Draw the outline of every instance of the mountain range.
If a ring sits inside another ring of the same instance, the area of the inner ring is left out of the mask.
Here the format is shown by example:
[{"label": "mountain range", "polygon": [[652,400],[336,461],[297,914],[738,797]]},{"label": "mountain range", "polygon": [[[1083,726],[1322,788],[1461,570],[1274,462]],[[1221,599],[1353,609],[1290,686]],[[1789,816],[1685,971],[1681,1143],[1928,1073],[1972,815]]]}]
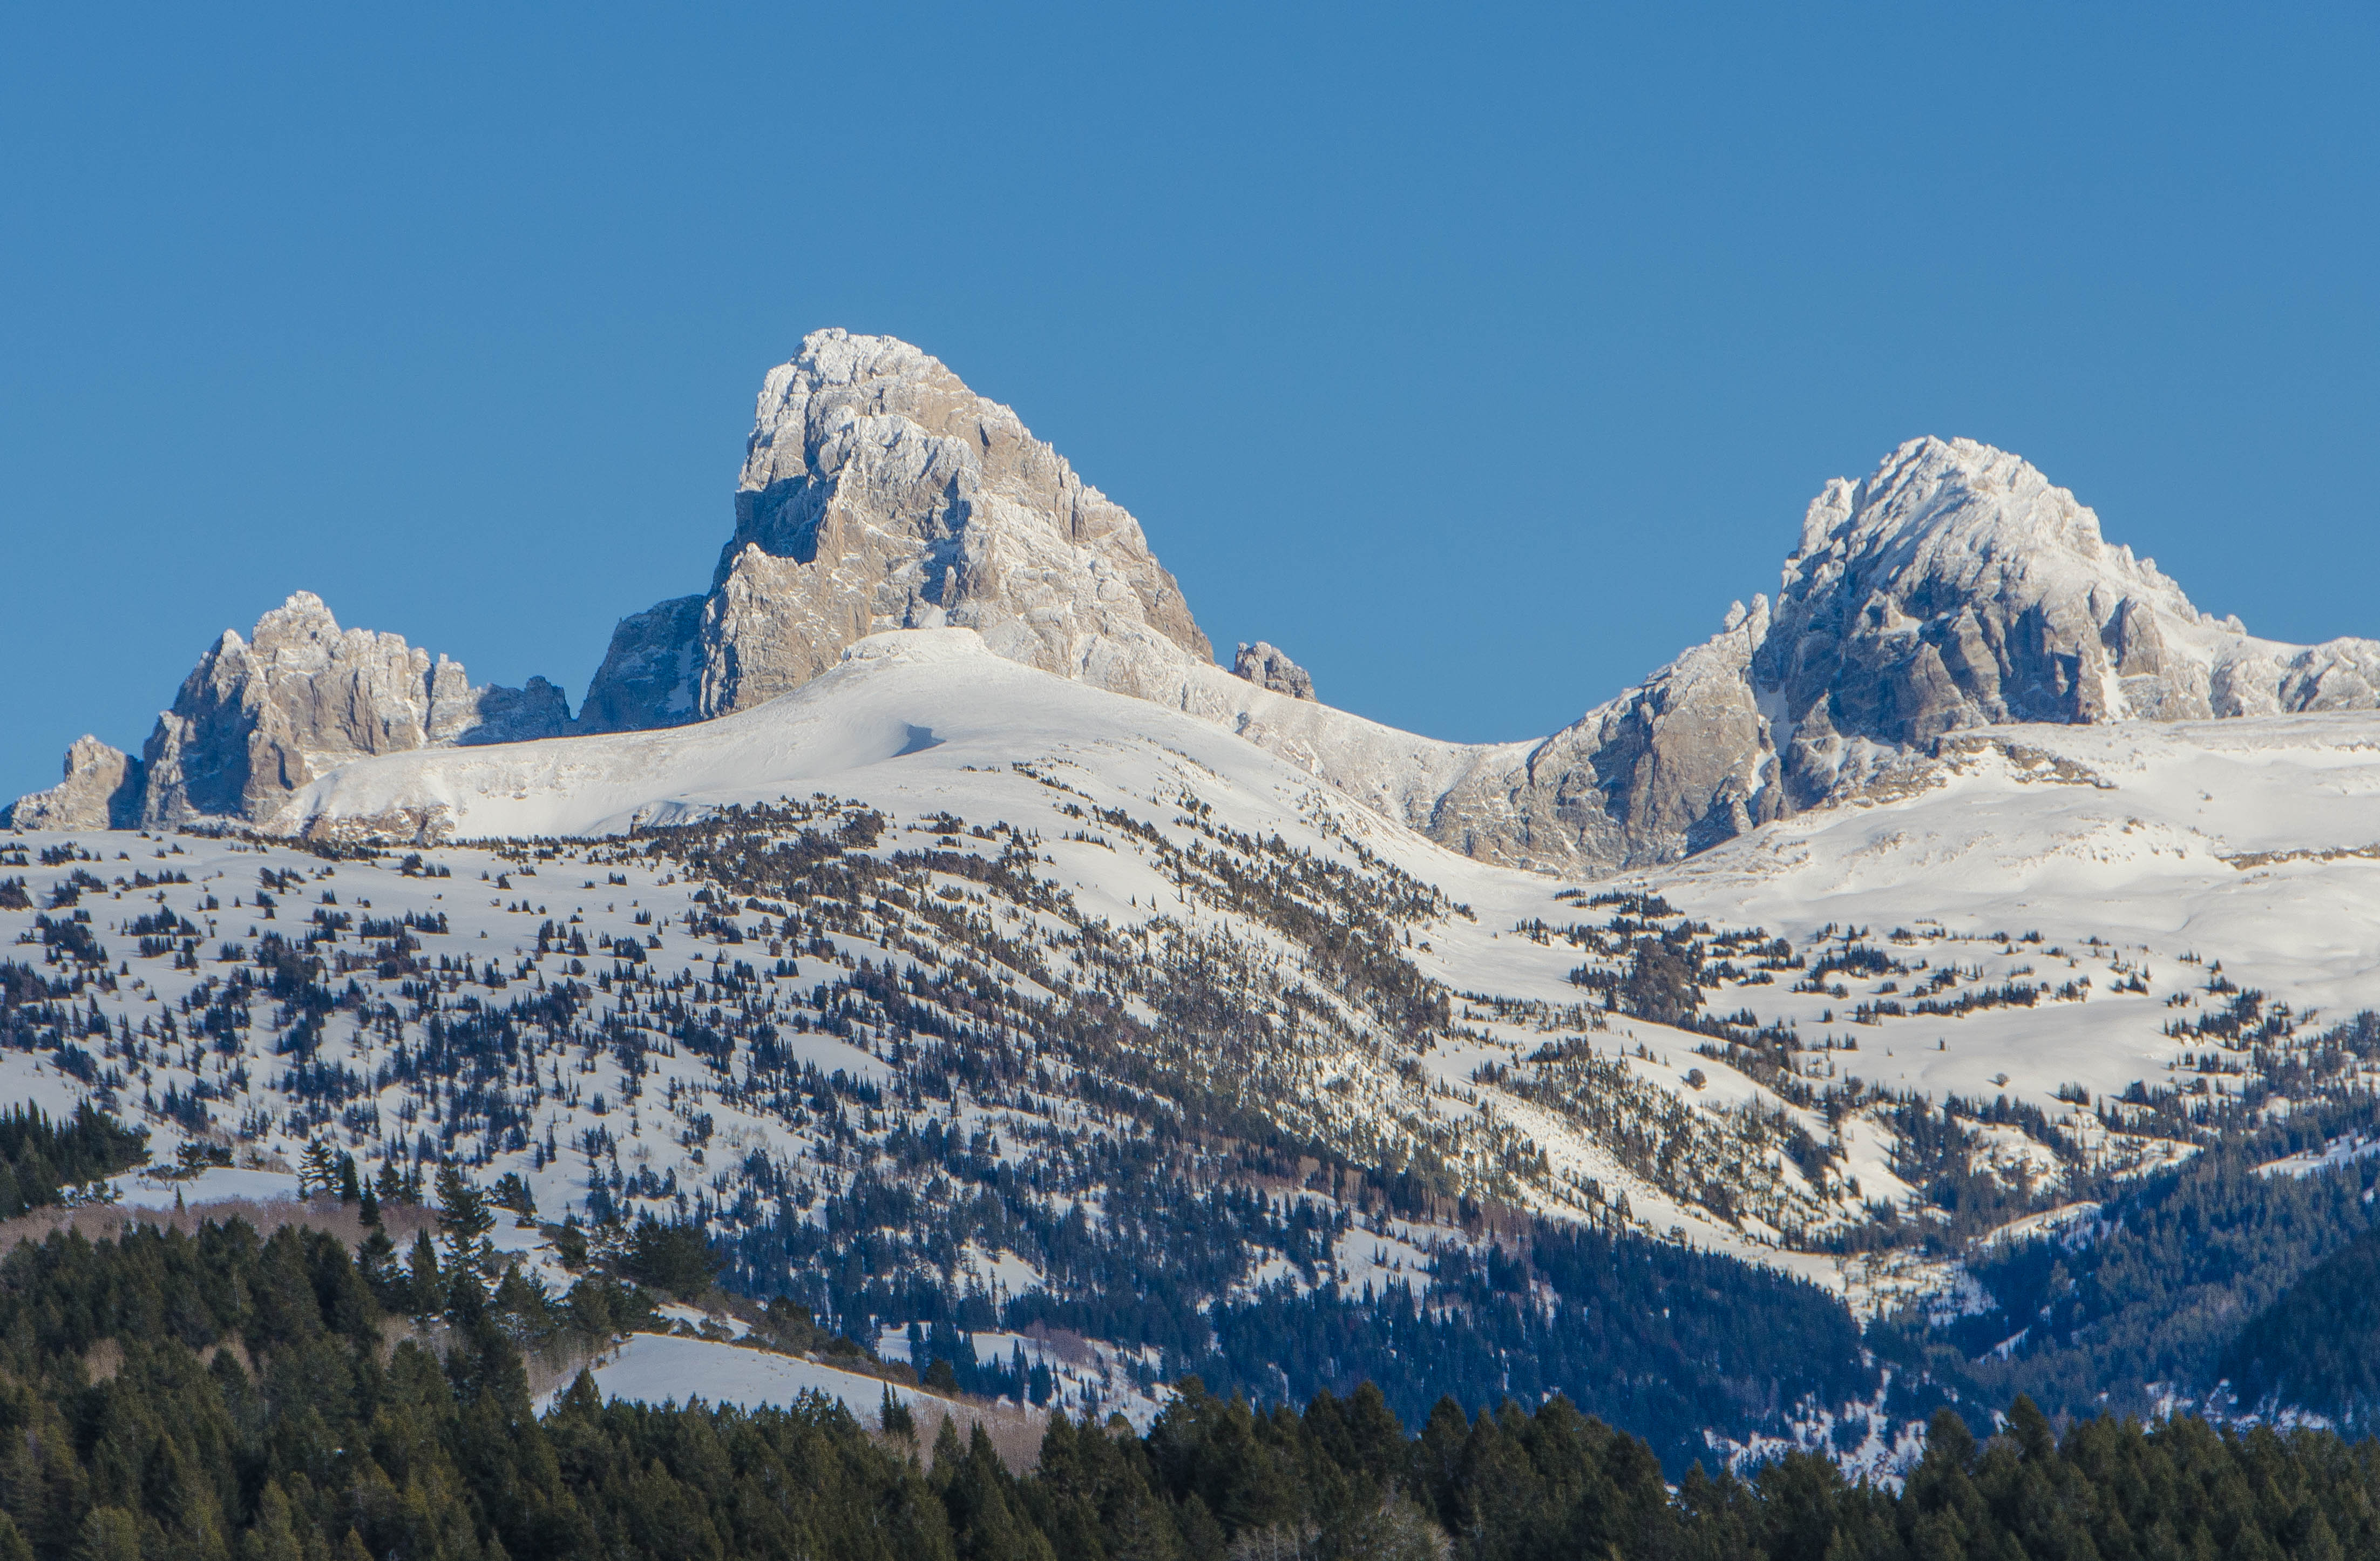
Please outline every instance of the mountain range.
[{"label": "mountain range", "polygon": [[345,629],[307,592],[207,650],[136,760],[87,737],[69,751],[61,786],[16,804],[23,825],[159,827],[230,819],[270,827],[293,793],[351,759],[413,750],[673,726],[743,711],[806,685],[870,633],[965,627],[999,656],[1221,724],[1430,837],[1484,860],[1552,872],[1596,872],[1679,859],[1759,824],[1860,794],[1953,733],[2016,722],[2180,721],[2373,708],[2380,700],[2380,642],[2345,638],[2310,648],[2267,641],[2200,612],[2152,562],[2104,541],[2096,516],[2020,458],[1968,441],[1912,440],[1860,482],[1834,480],[1810,504],[1775,599],[1731,606],[1720,632],[1557,733],[1534,742],[1461,746],[1399,733],[1316,702],[1310,677],[1273,646],[1244,646],[1228,675],[1133,516],[1085,482],[1007,408],[975,395],[942,364],[905,343],[826,330],[766,377],[735,492],[735,522],[706,594],[668,600],[620,621],[575,720],[553,686],[470,689],[461,666],[386,634]]},{"label": "mountain range", "polygon": [[[1226,668],[1137,522],[1001,407],[905,342],[822,330],[764,381],[712,586],[621,620],[575,714],[553,684],[472,688],[460,665],[335,618],[304,592],[207,649],[138,755],[81,738],[58,786],[15,802],[0,925],[39,954],[0,968],[0,1084],[61,1110],[88,1099],[243,1176],[282,1176],[321,1140],[397,1176],[453,1165],[598,1230],[695,1226],[742,1297],[792,1297],[881,1360],[948,1361],[957,1385],[1148,1422],[1183,1375],[1275,1400],[1374,1381],[1413,1425],[1437,1398],[1561,1393],[1649,1439],[1672,1473],[1797,1444],[1896,1479],[1945,1405],[1989,1427],[2020,1390],[2054,1412],[2172,1410],[2358,1423],[2367,1397],[2309,1387],[2307,1340],[2369,1253],[2380,993],[2380,641],[2285,645],[2209,615],[2024,460],[1968,440],[1915,439],[1810,502],[1774,595],[1730,606],[1714,636],[1541,740],[1443,743],[1343,713],[1274,644],[1242,644]],[[515,1260],[564,1287],[561,1238],[524,1238]],[[2175,1232],[2222,1230],[2220,1264]]]}]

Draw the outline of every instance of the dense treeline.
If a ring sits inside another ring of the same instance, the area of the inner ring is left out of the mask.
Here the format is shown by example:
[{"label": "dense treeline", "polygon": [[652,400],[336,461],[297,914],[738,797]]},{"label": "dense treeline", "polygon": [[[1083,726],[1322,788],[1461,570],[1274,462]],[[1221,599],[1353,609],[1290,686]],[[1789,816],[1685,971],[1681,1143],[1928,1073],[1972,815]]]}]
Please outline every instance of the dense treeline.
[{"label": "dense treeline", "polygon": [[1970,1402],[2004,1406],[2022,1393],[2053,1413],[2148,1412],[2155,1385],[2204,1402],[2230,1376],[2247,1407],[2278,1391],[2289,1404],[2336,1415],[2353,1400],[2362,1378],[2330,1371],[2359,1333],[2355,1253],[2372,1243],[2380,1159],[2364,1158],[2303,1177],[2262,1171],[2272,1159],[2371,1128],[2373,1103],[2359,1099],[2308,1112],[2210,1148],[2183,1166],[2110,1193],[2091,1218],[2047,1239],[1989,1248],[1967,1258],[1968,1271],[1998,1302],[1997,1310],[1935,1325],[1921,1314],[1870,1329],[1869,1345],[1900,1367],[1895,1389],[1924,1376]]},{"label": "dense treeline", "polygon": [[87,1103],[79,1105],[73,1117],[60,1125],[30,1103],[0,1113],[0,1217],[12,1217],[33,1208],[57,1203],[65,1189],[111,1176],[140,1163],[146,1156],[147,1134],[125,1128]]},{"label": "dense treeline", "polygon": [[1742,1435],[1783,1430],[1788,1414],[1805,1400],[1835,1407],[1871,1392],[1877,1374],[1862,1355],[1860,1331],[1845,1307],[1815,1287],[1719,1256],[1623,1235],[1533,1221],[1519,1242],[1442,1255],[1425,1296],[1399,1285],[1379,1295],[1275,1287],[1212,1308],[1216,1351],[1197,1363],[1204,1381],[1265,1401],[1302,1402],[1321,1390],[1345,1394],[1371,1382],[1404,1423],[1420,1426],[1442,1396],[1471,1404],[1559,1396],[1648,1440],[1673,1479],[1709,1453],[1706,1431]]},{"label": "dense treeline", "polygon": [[1847,1483],[1825,1459],[1791,1454],[1743,1480],[1691,1470],[1672,1495],[1651,1448],[1556,1399],[1468,1416],[1447,1399],[1411,1437],[1375,1389],[1261,1412],[1189,1382],[1147,1436],[1053,1419],[1034,1472],[1013,1474],[980,1434],[965,1443],[946,1422],[917,1444],[872,1434],[829,1402],[757,1412],[601,1403],[583,1379],[541,1418],[534,1412],[517,1333],[539,1306],[450,1274],[434,1326],[407,1331],[390,1310],[397,1283],[328,1235],[285,1228],[266,1238],[236,1222],[185,1235],[137,1227],[111,1243],[64,1233],[0,1259],[0,1561],[54,1557],[90,1561],[492,1561],[502,1558],[816,1557],[822,1561],[1230,1561],[1278,1557],[1498,1561],[1580,1556],[1724,1561],[1957,1561],[1963,1557],[2338,1557],[2380,1551],[2380,1457],[2325,1433],[2222,1435],[2192,1420],[2148,1432],[2112,1419],[2055,1428],[2024,1400],[2003,1433],[1979,1445],[1955,1416],[1937,1416],[1928,1453],[1900,1494]]},{"label": "dense treeline", "polygon": [[[1467,1403],[1560,1395],[1651,1440],[1673,1478],[1706,1451],[1705,1429],[1738,1438],[1787,1433],[1789,1414],[1805,1400],[1834,1406],[1874,1391],[1856,1322],[1840,1301],[1811,1286],[1741,1262],[1626,1233],[1518,1216],[1472,1250],[1441,1250],[1432,1271],[1378,1290],[1317,1285],[1338,1242],[1364,1250],[1370,1235],[1318,1201],[1189,1179],[1152,1139],[1084,1146],[1083,1186],[1104,1188],[1096,1224],[1077,1201],[1060,1213],[1032,1174],[993,1161],[990,1146],[952,1137],[920,1137],[910,1149],[971,1195],[932,1201],[895,1182],[863,1176],[817,1212],[762,1221],[721,1244],[734,1258],[726,1283],[757,1298],[784,1291],[859,1338],[885,1322],[923,1324],[919,1360],[950,1360],[959,1386],[994,1396],[1031,1396],[1029,1371],[1007,1360],[977,1361],[964,1331],[1058,1329],[1162,1353],[1164,1379],[1188,1372],[1263,1403],[1295,1402],[1373,1381],[1405,1423],[1418,1426],[1443,1394]],[[967,1244],[1017,1254],[1046,1276],[1043,1284],[1000,1300],[943,1278]],[[1385,1214],[1417,1206],[1424,1193],[1350,1174],[1339,1190]],[[1303,1281],[1248,1289],[1252,1253],[1283,1262]]]},{"label": "dense treeline", "polygon": [[2287,1293],[2247,1323],[2224,1357],[2220,1372],[2243,1408],[2266,1413],[2287,1407],[2367,1430],[2380,1407],[2380,1232],[2367,1231],[2310,1270]]}]

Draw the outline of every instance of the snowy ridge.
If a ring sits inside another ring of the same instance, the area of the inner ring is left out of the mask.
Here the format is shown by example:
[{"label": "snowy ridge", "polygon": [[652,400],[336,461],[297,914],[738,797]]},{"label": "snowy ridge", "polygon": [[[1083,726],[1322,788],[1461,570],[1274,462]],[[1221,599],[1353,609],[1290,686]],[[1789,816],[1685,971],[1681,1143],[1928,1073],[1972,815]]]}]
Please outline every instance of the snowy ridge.
[{"label": "snowy ridge", "polygon": [[1226,672],[1135,518],[1079,476],[1009,408],[972,391],[941,361],[896,338],[817,331],[763,383],[735,491],[735,524],[708,588],[622,618],[574,726],[556,689],[468,689],[458,669],[386,637],[340,630],[319,602],[301,594],[260,624],[253,647],[231,635],[206,655],[140,762],[90,739],[69,753],[64,783],[17,804],[28,827],[273,820],[295,789],[353,758],[441,743],[673,727],[747,711],[833,672],[846,650],[886,630],[970,628],[998,656],[1221,725],[1371,807],[1480,860],[1586,874],[1680,860],[1774,820],[1906,782],[1946,734],[2008,723],[2195,719],[2372,708],[2380,703],[2380,642],[2350,639],[2291,647],[2204,616],[2154,564],[2104,540],[2096,515],[2018,457],[1968,440],[1911,440],[1863,481],[1833,480],[1809,506],[1776,598],[1730,608],[1720,633],[1541,741],[1463,746],[1400,732],[1316,702],[1310,677],[1270,645],[1250,645]]},{"label": "snowy ridge", "polygon": [[[1905,974],[1785,992],[1784,982],[1714,994],[1797,1034],[1794,1077],[1985,1099],[2001,1092],[2038,1103],[2086,1139],[2155,1165],[2187,1147],[2115,1136],[2062,1093],[2111,1098],[2135,1083],[2223,1091],[2228,1081],[2172,1030],[2228,1009],[2206,968],[2276,1002],[2293,1006],[2285,1031],[2380,1001],[2380,878],[2367,798],[2380,790],[2380,715],[2186,724],[1999,728],[1947,750],[1937,773],[1898,800],[1810,812],[1620,888],[1666,897],[1697,915],[1823,945],[1830,926],[1903,927],[1887,945],[1899,964],[1928,969],[1924,994]],[[1885,1138],[1855,1117],[1840,1129],[1842,1165],[1822,1188],[1781,1162],[1771,1191],[1738,1168],[1736,1192],[1776,1222],[1711,1226],[1709,1209],[1632,1175],[1557,1107],[1565,1087],[1643,1091],[1641,1109],[1683,1097],[1722,1139],[1750,1112],[1796,1110],[1770,1089],[1707,1056],[1709,1040],[1637,1018],[1582,1014],[1571,970],[1586,945],[1510,930],[1574,921],[1580,902],[1547,881],[1457,857],[1310,784],[1299,770],[1204,725],[990,656],[970,634],[943,630],[876,637],[805,690],[746,715],[677,732],[392,757],[329,776],[288,824],[328,835],[376,828],[517,835],[589,834],[684,819],[725,803],[814,790],[868,798],[899,816],[945,805],[964,816],[1017,819],[1050,802],[1047,786],[1023,772],[1056,762],[1073,787],[1123,805],[1184,786],[1247,835],[1353,840],[1479,916],[1436,920],[1415,963],[1459,994],[1455,1032],[1421,1059],[1441,1090],[1545,1151],[1558,1207],[1585,1186],[1627,1192],[1637,1220],[1864,1289],[1886,1280],[1773,1251],[1784,1227],[1829,1222],[1829,1201],[1903,1195]],[[1116,924],[1149,921],[1165,881],[1115,859],[1112,840],[1075,892]],[[2011,1164],[2055,1177],[2047,1152],[2010,1129],[1985,1135]],[[1567,1014],[1585,1061],[1548,1056],[1510,1087],[1495,1075],[1560,1042]],[[2028,1000],[1930,1015],[1960,994],[2015,988]]]}]

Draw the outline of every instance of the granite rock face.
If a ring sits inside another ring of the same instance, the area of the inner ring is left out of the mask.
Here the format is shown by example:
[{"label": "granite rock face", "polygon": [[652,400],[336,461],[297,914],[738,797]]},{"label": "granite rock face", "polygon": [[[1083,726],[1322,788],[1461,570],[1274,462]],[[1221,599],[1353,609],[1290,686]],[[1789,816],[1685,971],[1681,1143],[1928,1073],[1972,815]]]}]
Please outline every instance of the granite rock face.
[{"label": "granite rock face", "polygon": [[1317,701],[1311,674],[1277,648],[1262,640],[1238,644],[1232,669],[1233,675],[1265,689],[1297,699],[1312,701]]},{"label": "granite rock face", "polygon": [[66,786],[18,803],[19,827],[54,808],[71,807],[79,817],[97,817],[95,797],[106,787],[106,812],[116,826],[169,827],[206,820],[267,821],[292,792],[317,776],[355,758],[428,746],[498,742],[556,735],[570,728],[569,709],[560,690],[540,677],[522,689],[470,686],[461,665],[409,645],[398,635],[342,628],[320,598],[302,591],[261,617],[249,640],[229,629],[205,652],[153,729],[140,758],[117,769],[105,746],[85,739],[70,751]]},{"label": "granite rock face", "polygon": [[1552,871],[1590,872],[1688,855],[1779,814],[1768,724],[1748,674],[1753,655],[1770,627],[1768,603],[1757,597],[1753,609],[1733,608],[1721,632],[1616,699],[1539,743],[1489,751],[1415,823],[1440,842],[1472,856]]},{"label": "granite rock face", "polygon": [[590,733],[648,729],[679,725],[698,718],[697,646],[707,597],[698,594],[670,600],[621,620],[615,628],[604,660],[591,682],[578,715],[578,731]]},{"label": "granite rock face", "polygon": [[1730,610],[1719,633],[1548,738],[1494,746],[1434,742],[1319,704],[1307,673],[1269,643],[1243,644],[1225,670],[1132,516],[1085,482],[1007,408],[975,394],[941,362],[900,340],[828,330],[765,379],[737,487],[735,527],[706,592],[666,601],[619,622],[576,724],[557,689],[471,689],[460,666],[390,636],[341,628],[317,598],[303,593],[208,651],[136,761],[87,738],[69,756],[64,783],[18,803],[17,819],[161,826],[212,818],[265,822],[296,788],[353,759],[431,746],[666,727],[741,711],[809,683],[866,636],[905,628],[969,628],[1000,657],[1196,714],[1293,760],[1318,778],[1458,849],[1492,860],[1568,873],[1593,873],[1688,856],[1776,817],[1921,781],[1936,750],[1975,729],[2019,722],[2172,721],[2375,707],[2380,701],[2380,642],[2283,645],[2204,614],[2150,561],[2105,541],[2094,513],[2019,457],[1970,441],[1912,440],[1862,481],[1834,480],[1809,506],[1776,594]]},{"label": "granite rock face", "polygon": [[[736,493],[735,525],[698,616],[672,602],[625,622],[586,700],[607,727],[730,713],[795,689],[836,664],[845,647],[873,632],[901,628],[972,627],[1002,656],[1129,695],[1160,698],[1179,685],[1183,659],[1211,660],[1211,647],[1132,516],[1084,482],[1008,408],[975,394],[938,360],[894,339],[831,330],[810,335],[796,357],[766,377]],[[660,694],[674,657],[688,680]]]},{"label": "granite rock face", "polygon": [[2374,706],[2380,695],[2380,642],[2347,639],[2306,648],[2252,639],[2237,621],[2203,615],[2153,562],[2104,541],[2096,516],[2021,458],[1971,441],[1923,439],[1902,445],[1864,482],[1832,481],[1810,506],[1776,599],[1733,609],[1721,634],[1530,750],[1522,763],[1487,758],[1416,822],[1446,844],[1498,860],[1569,871],[1604,870],[1683,857],[1759,823],[1888,783],[1956,731],[2021,722],[2172,721]]},{"label": "granite rock face", "polygon": [[88,734],[71,744],[65,758],[64,777],[59,786],[21,798],[7,811],[6,823],[27,830],[90,830],[136,827],[140,822],[142,789],[141,762]]}]

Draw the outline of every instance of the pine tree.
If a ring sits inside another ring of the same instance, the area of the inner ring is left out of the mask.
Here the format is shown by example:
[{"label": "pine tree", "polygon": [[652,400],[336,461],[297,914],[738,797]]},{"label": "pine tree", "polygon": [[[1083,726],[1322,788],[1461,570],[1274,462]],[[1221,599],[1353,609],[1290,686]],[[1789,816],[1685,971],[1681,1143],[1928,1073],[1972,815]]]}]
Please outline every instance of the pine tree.
[{"label": "pine tree", "polygon": [[888,1384],[883,1389],[880,1418],[880,1428],[887,1435],[906,1437],[914,1442],[916,1434],[915,1419],[908,1406],[894,1396]]},{"label": "pine tree", "polygon": [[432,1315],[443,1310],[445,1297],[437,1255],[427,1230],[419,1233],[408,1256],[408,1288],[409,1310],[414,1316]]},{"label": "pine tree", "polygon": [[330,1190],[336,1186],[336,1164],[330,1147],[319,1138],[310,1142],[302,1155],[298,1172],[298,1189],[301,1199]]},{"label": "pine tree", "polygon": [[475,1251],[478,1241],[494,1226],[484,1192],[469,1180],[454,1163],[448,1162],[440,1165],[437,1177],[440,1224],[450,1243],[450,1250],[468,1257]]}]

